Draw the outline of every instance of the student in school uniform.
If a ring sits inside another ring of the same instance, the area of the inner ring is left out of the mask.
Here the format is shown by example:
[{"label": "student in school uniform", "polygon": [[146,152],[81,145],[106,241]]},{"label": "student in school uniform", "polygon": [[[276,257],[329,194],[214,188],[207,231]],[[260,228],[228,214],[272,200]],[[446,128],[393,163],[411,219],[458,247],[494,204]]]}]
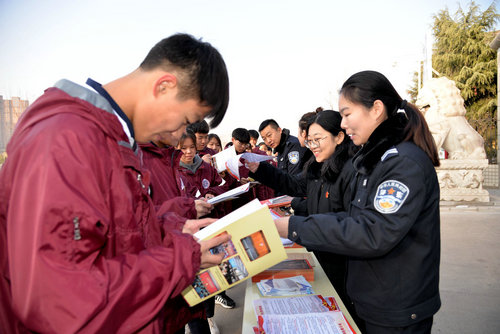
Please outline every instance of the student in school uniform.
[{"label": "student in school uniform", "polygon": [[184,188],[187,196],[191,196],[197,198],[202,197],[209,199],[228,191],[227,187],[221,186],[222,180],[215,168],[200,158],[197,153],[196,142],[196,137],[194,133],[188,130],[181,136],[178,147],[181,153],[176,170],[179,179],[185,179],[189,187]]},{"label": "student in school uniform", "polygon": [[[181,137],[178,147],[182,154],[179,159],[177,170],[178,178],[183,177],[187,180],[186,191],[186,195],[196,197],[204,197],[206,200],[212,198],[229,190],[228,185],[221,185],[222,179],[215,168],[208,163],[202,160],[197,154],[197,138],[193,132],[187,130]],[[215,296],[215,303],[227,308],[235,308],[235,302],[224,292]],[[206,306],[209,327],[213,329],[217,327],[213,319],[214,309],[214,300],[205,302]],[[216,217],[221,217],[228,213],[226,210],[227,206],[217,205],[211,216]],[[199,331],[194,328],[198,328],[204,324],[200,324],[204,321],[200,319],[189,324],[192,333]]]},{"label": "student in school uniform", "polygon": [[250,137],[250,142],[249,140],[251,151],[252,152],[257,148],[258,150],[257,142],[259,138],[259,134],[258,131],[251,129],[249,130],[248,130]]},{"label": "student in school uniform", "polygon": [[[166,223],[149,197],[150,174],[142,165],[137,143],[148,142],[184,129],[187,122],[195,122],[208,116],[215,127],[223,118],[228,104],[229,86],[227,71],[222,57],[211,45],[184,34],[176,34],[161,41],[153,47],[144,60],[134,71],[103,85],[89,78],[85,87],[64,79],[59,81],[30,106],[20,119],[7,148],[8,158],[0,170],[0,333],[176,333],[197,313],[198,308],[189,308],[180,293],[192,283],[198,270],[219,264],[223,257],[210,254],[209,249],[228,240],[224,237],[198,242],[185,228],[161,228]],[[172,135],[171,141],[174,145],[179,137]]]},{"label": "student in school uniform", "polygon": [[222,151],[222,143],[218,135],[214,133],[210,133],[208,136],[208,142],[207,147],[211,149],[216,153],[218,153]]},{"label": "student in school uniform", "polygon": [[139,146],[142,151],[142,158],[144,167],[150,171],[151,177],[151,184],[150,195],[155,205],[163,208],[163,210],[177,213],[181,216],[191,219],[205,216],[212,211],[213,206],[202,199],[197,199],[192,196],[187,196],[180,190],[188,184],[187,180],[183,178],[178,178],[175,172],[180,153],[175,147],[166,145],[160,141],[141,144]]},{"label": "student in school uniform", "polygon": [[211,156],[217,153],[213,150],[207,146],[208,142],[209,125],[206,121],[202,120],[202,121],[190,124],[186,130],[190,130],[195,134],[197,142],[196,147],[197,153],[205,162],[210,163],[211,161]]}]

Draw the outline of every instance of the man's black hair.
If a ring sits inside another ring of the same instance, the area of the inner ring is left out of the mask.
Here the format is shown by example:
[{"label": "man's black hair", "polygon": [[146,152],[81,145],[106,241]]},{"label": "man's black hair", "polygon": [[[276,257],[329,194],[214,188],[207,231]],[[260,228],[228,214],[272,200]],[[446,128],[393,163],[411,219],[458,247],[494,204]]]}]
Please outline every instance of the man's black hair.
[{"label": "man's black hair", "polygon": [[259,136],[259,134],[256,130],[250,129],[252,130],[248,130],[250,137],[251,138],[258,140]]},{"label": "man's black hair", "polygon": [[204,120],[197,122],[188,125],[187,128],[188,129],[194,133],[208,134],[209,132],[209,127],[208,123]]},{"label": "man's black hair", "polygon": [[262,122],[259,127],[259,132],[260,132],[269,125],[271,125],[272,128],[275,129],[279,128],[279,126],[277,122],[273,119],[267,119]]},{"label": "man's black hair", "polygon": [[229,82],[228,75],[225,63],[219,52],[212,46],[208,43],[196,39],[191,35],[179,33],[164,39],[158,43],[151,49],[146,57],[141,64],[140,68],[147,71],[159,68],[169,71],[178,71],[179,98],[195,98],[212,108],[207,117],[211,119],[210,125],[213,128],[220,124],[226,112],[229,99]]},{"label": "man's black hair", "polygon": [[235,128],[232,133],[232,137],[237,140],[244,144],[248,144],[250,140],[250,136],[248,130],[247,130],[243,128]]}]

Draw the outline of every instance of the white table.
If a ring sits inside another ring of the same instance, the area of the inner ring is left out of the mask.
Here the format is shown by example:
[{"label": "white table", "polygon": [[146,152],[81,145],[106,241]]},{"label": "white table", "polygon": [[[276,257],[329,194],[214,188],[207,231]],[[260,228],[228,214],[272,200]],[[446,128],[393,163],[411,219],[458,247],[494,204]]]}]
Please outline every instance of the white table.
[{"label": "white table", "polygon": [[[323,296],[334,296],[340,309],[352,327],[355,332],[359,334],[360,332],[357,326],[354,322],[334,288],[313,253],[311,254],[315,263],[314,270],[314,276],[315,280],[311,283],[315,294],[319,294]],[[255,283],[253,283],[249,278],[246,282],[245,297],[243,315],[242,334],[254,334],[253,327],[257,325],[257,321],[253,307],[253,301],[262,298],[281,298],[279,297],[262,297]],[[307,252],[306,248],[288,248],[286,253],[297,252]]]}]

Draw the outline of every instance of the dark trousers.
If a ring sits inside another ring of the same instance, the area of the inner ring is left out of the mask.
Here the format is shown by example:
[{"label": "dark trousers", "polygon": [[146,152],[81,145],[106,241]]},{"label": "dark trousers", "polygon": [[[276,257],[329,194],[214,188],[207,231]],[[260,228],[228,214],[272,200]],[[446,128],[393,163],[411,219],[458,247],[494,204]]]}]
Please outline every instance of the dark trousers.
[{"label": "dark trousers", "polygon": [[[192,334],[210,334],[210,328],[207,319],[194,319],[188,323],[189,328]],[[207,318],[209,318],[213,317],[214,313],[215,305],[215,297],[212,297],[203,302],[204,307],[206,312]]]},{"label": "dark trousers", "polygon": [[386,327],[374,324],[367,322],[364,323],[365,331],[362,333],[373,334],[431,334],[431,329],[433,322],[433,317],[430,317],[412,325],[404,327]]}]

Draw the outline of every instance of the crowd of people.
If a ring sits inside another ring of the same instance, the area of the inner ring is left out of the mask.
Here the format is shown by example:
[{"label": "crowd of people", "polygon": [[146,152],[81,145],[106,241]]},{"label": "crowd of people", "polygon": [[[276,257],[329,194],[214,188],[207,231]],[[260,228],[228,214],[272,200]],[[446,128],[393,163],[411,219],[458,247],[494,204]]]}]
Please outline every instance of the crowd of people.
[{"label": "crowd of people", "polygon": [[[263,120],[258,129],[234,128],[230,142],[224,144],[213,130],[223,119],[228,105],[229,81],[224,59],[214,47],[187,34],[175,34],[156,44],[136,70],[103,86],[90,78],[85,87],[63,79],[47,90],[22,116],[7,149],[8,158],[0,171],[0,220],[1,276],[0,333],[56,333],[60,332],[105,333],[219,333],[213,317],[217,305],[234,309],[235,303],[225,291],[197,306],[188,307],[180,293],[194,282],[197,271],[220,263],[224,254],[213,254],[208,250],[229,240],[230,235],[222,235],[208,241],[198,241],[192,234],[255,198],[263,200],[282,195],[292,195],[294,215],[275,220],[279,234],[313,251],[362,333],[430,333],[433,317],[440,307],[439,284],[440,233],[439,220],[439,186],[434,168],[439,162],[436,149],[423,115],[415,106],[402,99],[384,75],[373,71],[358,72],[347,79],[340,90],[339,111],[325,110],[306,111],[298,121],[297,138],[274,119]],[[243,162],[238,177],[215,169],[213,157],[224,149],[274,156],[273,161]],[[206,200],[255,179],[260,183],[235,200],[213,205]]]}]

